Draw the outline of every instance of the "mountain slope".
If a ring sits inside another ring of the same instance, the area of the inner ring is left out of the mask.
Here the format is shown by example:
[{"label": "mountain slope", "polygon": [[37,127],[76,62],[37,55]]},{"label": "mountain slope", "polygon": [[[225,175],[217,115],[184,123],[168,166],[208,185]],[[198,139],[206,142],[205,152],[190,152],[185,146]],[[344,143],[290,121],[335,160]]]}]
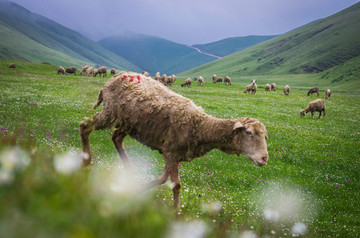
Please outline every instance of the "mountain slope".
[{"label": "mountain slope", "polygon": [[249,35],[251,36],[239,37],[233,37],[210,43],[204,44],[196,44],[191,47],[193,47],[198,49],[204,52],[210,53],[221,57],[231,54],[235,52],[240,51],[252,46],[273,38],[277,36],[275,35],[265,36],[261,36]]},{"label": "mountain slope", "polygon": [[16,4],[8,1],[0,1],[0,59],[19,60],[25,61],[40,62],[45,61],[54,64],[68,66],[72,65],[95,64],[99,66],[104,65],[121,69],[140,71],[140,69],[126,60],[119,56],[110,52],[99,45],[76,32],[65,27],[37,14],[35,14]]},{"label": "mountain slope", "polygon": [[[235,76],[244,75],[267,75],[305,73],[315,73],[324,72],[332,68],[337,67],[326,76],[331,79],[331,74],[335,74],[335,71],[341,70],[343,65],[350,61],[354,61],[350,65],[360,65],[360,2],[338,13],[307,25],[257,45],[202,66],[193,69],[183,74],[201,75],[210,75],[214,73],[223,74],[227,74]],[[360,77],[358,69],[350,73],[345,71],[341,73],[352,76],[343,78],[343,80],[355,79]]]},{"label": "mountain slope", "polygon": [[101,40],[98,43],[105,48],[125,58],[139,67],[147,71],[153,75],[157,72],[169,74],[175,74],[215,60],[217,58],[202,54],[195,50],[185,45],[180,44],[157,37],[131,33],[109,37]]}]

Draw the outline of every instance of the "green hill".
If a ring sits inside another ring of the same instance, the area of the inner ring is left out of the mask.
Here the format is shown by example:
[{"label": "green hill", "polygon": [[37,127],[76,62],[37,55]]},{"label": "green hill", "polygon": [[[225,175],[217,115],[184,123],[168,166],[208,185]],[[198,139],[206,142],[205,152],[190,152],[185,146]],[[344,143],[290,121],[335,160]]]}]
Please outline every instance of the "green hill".
[{"label": "green hill", "polygon": [[337,82],[360,79],[360,3],[358,3],[338,13],[307,25],[267,41],[220,59],[193,69],[184,73],[184,75],[199,75],[226,74],[233,76],[270,75],[293,74],[317,74],[323,79],[327,79],[333,82]]},{"label": "green hill", "polygon": [[119,55],[124,58],[153,75],[157,72],[169,74],[176,74],[212,61],[216,59],[216,58],[201,53],[185,45],[176,43],[171,41],[156,37],[139,34],[129,33],[128,34],[113,36],[100,40],[98,43],[105,48]]},{"label": "green hill", "polygon": [[210,43],[204,44],[196,44],[192,46],[204,52],[209,53],[222,57],[226,56],[235,52],[240,51],[252,46],[276,37],[276,35],[263,36],[259,36],[251,35],[250,36],[240,37],[233,37]]},{"label": "green hill", "polygon": [[78,33],[37,14],[35,14],[16,4],[8,1],[0,1],[0,59],[39,62],[47,62],[57,65],[70,66],[72,65],[79,66],[87,64],[98,66],[106,65],[105,66],[136,71],[141,71],[138,67],[119,56],[110,52],[99,45]]}]

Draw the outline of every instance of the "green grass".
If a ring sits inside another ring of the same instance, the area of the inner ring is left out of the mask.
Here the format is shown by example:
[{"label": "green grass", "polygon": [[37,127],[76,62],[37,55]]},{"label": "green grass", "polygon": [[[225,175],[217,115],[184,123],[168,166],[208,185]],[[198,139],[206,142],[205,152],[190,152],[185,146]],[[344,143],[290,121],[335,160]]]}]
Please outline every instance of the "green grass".
[{"label": "green grass", "polygon": [[[55,169],[54,162],[58,156],[69,151],[80,152],[80,142],[78,126],[83,117],[90,117],[96,112],[91,109],[99,90],[109,78],[102,79],[90,77],[56,75],[56,65],[17,62],[17,69],[8,69],[9,61],[0,61],[0,148],[1,160],[13,154],[26,154],[18,157],[31,162],[28,166],[17,166],[9,170],[9,165],[1,162],[0,191],[0,237],[161,237],[180,226],[179,235],[191,225],[198,231],[205,227],[208,237],[227,237],[238,236],[244,231],[252,231],[260,236],[281,237],[292,237],[291,229],[296,222],[303,222],[307,228],[306,237],[357,237],[360,232],[360,192],[359,169],[360,135],[359,122],[360,93],[350,93],[340,84],[333,88],[324,80],[320,86],[322,99],[326,88],[332,89],[333,95],[326,102],[326,119],[311,119],[310,115],[300,119],[299,111],[317,96],[306,97],[306,90],[318,80],[304,75],[276,77],[257,77],[259,86],[257,95],[243,94],[244,86],[250,82],[249,77],[233,78],[233,86],[210,83],[208,77],[205,88],[194,83],[191,88],[179,87],[184,78],[177,80],[172,90],[191,99],[209,114],[222,118],[253,117],[264,123],[267,129],[268,139],[269,164],[263,167],[257,167],[244,157],[230,155],[214,150],[203,157],[179,166],[181,177],[181,212],[172,211],[172,190],[166,185],[160,186],[145,194],[136,191],[138,183],[133,183],[132,178],[125,181],[132,186],[124,193],[119,192],[119,179],[124,173],[121,162],[112,143],[110,130],[96,131],[90,136],[94,165],[67,175]],[[125,143],[129,155],[137,166],[137,175],[143,183],[161,174],[164,164],[162,155],[127,137]],[[265,92],[264,84],[268,82],[277,82],[279,89],[275,92]],[[277,221],[264,218],[264,211],[278,212],[279,217]],[[281,91],[285,83],[290,85],[290,95],[286,98]],[[3,176],[5,169],[15,176],[6,183]],[[221,210],[208,208],[216,202],[221,204]]]}]

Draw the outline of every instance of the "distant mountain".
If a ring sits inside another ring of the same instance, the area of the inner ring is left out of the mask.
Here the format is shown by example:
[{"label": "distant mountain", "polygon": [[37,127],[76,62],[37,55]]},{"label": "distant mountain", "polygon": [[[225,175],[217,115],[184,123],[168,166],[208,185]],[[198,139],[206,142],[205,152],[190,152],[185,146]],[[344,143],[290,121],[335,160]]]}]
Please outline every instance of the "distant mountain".
[{"label": "distant mountain", "polygon": [[346,9],[326,18],[319,20],[267,41],[201,66],[185,72],[184,74],[197,75],[212,75],[212,73],[234,75],[276,75],[281,74],[320,73],[322,78],[334,81],[351,80],[360,80],[360,2]]},{"label": "distant mountain", "polygon": [[106,66],[124,70],[141,71],[141,69],[123,58],[105,49],[96,43],[76,32],[40,15],[35,14],[16,4],[5,0],[0,0],[0,59],[39,62],[46,62],[57,65],[62,65],[67,67],[72,65],[79,66],[86,64],[94,66]]},{"label": "distant mountain", "polygon": [[239,37],[233,37],[210,43],[204,44],[196,44],[191,47],[193,47],[198,49],[202,51],[203,52],[215,55],[221,57],[231,54],[235,52],[240,51],[252,46],[276,37],[277,35],[262,36],[250,35],[251,36]]},{"label": "distant mountain", "polygon": [[124,58],[153,75],[157,72],[169,74],[176,74],[215,60],[217,58],[203,54],[185,45],[176,43],[168,40],[157,37],[132,33],[128,33],[125,34],[113,36],[97,41],[100,45]]}]

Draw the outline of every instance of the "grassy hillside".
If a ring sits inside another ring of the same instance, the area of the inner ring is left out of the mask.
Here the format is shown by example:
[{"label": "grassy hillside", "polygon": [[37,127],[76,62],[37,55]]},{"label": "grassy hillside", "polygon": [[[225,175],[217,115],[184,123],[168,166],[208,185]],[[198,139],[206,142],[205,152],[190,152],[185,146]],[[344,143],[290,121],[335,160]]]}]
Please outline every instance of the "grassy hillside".
[{"label": "grassy hillside", "polygon": [[193,69],[185,73],[191,75],[210,75],[214,73],[221,74],[226,74],[234,76],[247,75],[269,75],[292,74],[318,74],[321,78],[336,82],[341,82],[359,79],[360,75],[359,67],[360,63],[359,59],[360,51],[360,2],[351,7],[331,16],[312,23],[265,42],[199,67]]},{"label": "grassy hillside", "polygon": [[75,65],[80,66],[87,64],[94,66],[105,66],[136,71],[140,71],[139,68],[119,56],[114,54],[103,48],[96,43],[84,37],[78,33],[67,28],[39,15],[35,14],[16,4],[6,1],[0,1],[0,59],[29,61],[34,62],[47,62],[58,65],[69,66]]},{"label": "grassy hillside", "polygon": [[228,38],[218,41],[205,44],[196,44],[192,46],[199,49],[203,52],[209,53],[222,57],[226,56],[235,52],[240,51],[252,46],[276,37],[275,35],[265,36],[260,36],[250,35],[252,36],[238,37],[234,37]]},{"label": "grassy hillside", "polygon": [[129,60],[129,61],[153,75],[157,72],[169,74],[176,74],[209,62],[214,60],[216,58],[202,54],[191,48],[185,45],[180,44],[157,37],[128,33],[130,34],[109,37],[101,40],[98,43],[105,48]]},{"label": "grassy hillside", "polygon": [[[228,155],[215,149],[206,155],[191,162],[179,164],[182,184],[181,191],[181,210],[176,212],[171,209],[172,201],[171,184],[163,185],[144,194],[142,184],[151,180],[162,173],[164,166],[163,156],[128,137],[125,138],[125,147],[134,164],[133,177],[126,172],[111,140],[112,130],[95,131],[90,137],[94,163],[85,169],[79,169],[74,163],[80,156],[79,124],[83,117],[90,117],[96,112],[92,108],[100,89],[108,79],[58,75],[54,71],[54,65],[17,62],[18,68],[8,69],[9,61],[0,61],[0,200],[0,237],[188,237],[188,232],[198,231],[201,237],[239,237],[243,236],[274,237],[297,237],[294,227],[302,227],[303,237],[357,237],[360,232],[359,188],[360,184],[359,156],[360,144],[359,114],[360,100],[359,95],[352,95],[340,88],[333,90],[333,95],[326,102],[326,119],[300,118],[299,111],[317,96],[305,96],[311,82],[306,75],[295,75],[285,78],[270,78],[279,85],[288,82],[292,86],[288,98],[283,95],[281,85],[277,92],[265,92],[262,80],[256,95],[242,94],[243,89],[249,78],[234,77],[232,86],[211,83],[208,79],[205,88],[194,83],[190,89],[181,87],[182,79],[177,80],[171,89],[191,99],[209,114],[221,118],[253,117],[259,119],[267,127],[269,164],[260,169],[242,156]],[[320,99],[324,97],[324,89],[321,89]]]}]

